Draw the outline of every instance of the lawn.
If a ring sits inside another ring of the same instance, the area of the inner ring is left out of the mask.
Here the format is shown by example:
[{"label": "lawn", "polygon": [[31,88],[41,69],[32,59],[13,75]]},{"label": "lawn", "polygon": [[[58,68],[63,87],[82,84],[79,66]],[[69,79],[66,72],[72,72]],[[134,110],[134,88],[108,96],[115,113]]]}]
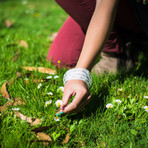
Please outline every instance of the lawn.
[{"label": "lawn", "polygon": [[[56,117],[57,107],[55,103],[57,100],[61,100],[63,92],[63,75],[67,69],[58,69],[46,59],[47,53],[52,42],[52,35],[58,31],[66,19],[68,15],[56,4],[54,0],[0,0],[0,85],[1,89],[0,98],[0,147],[5,148],[11,148],[42,147],[94,147],[101,148],[105,147],[114,148],[122,147],[139,148],[146,148],[148,145],[147,141],[148,139],[148,106],[148,82],[148,69],[145,60],[141,53],[140,55],[137,67],[127,72],[112,74],[106,74],[98,76],[92,73],[93,83],[90,92],[92,97],[91,102],[77,114],[61,116],[58,122]],[[40,72],[36,70],[32,71],[25,70],[23,66],[32,67],[42,67],[51,68],[57,72],[54,74]],[[112,105],[106,106],[109,102]]]}]

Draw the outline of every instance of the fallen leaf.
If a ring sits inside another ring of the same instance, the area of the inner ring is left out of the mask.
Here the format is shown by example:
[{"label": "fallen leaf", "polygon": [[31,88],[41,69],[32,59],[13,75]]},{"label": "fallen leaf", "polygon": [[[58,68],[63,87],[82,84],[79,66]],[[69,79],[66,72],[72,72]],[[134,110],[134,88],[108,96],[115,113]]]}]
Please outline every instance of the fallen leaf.
[{"label": "fallen leaf", "polygon": [[33,79],[32,81],[36,83],[39,83],[45,81],[41,79]]},{"label": "fallen leaf", "polygon": [[10,96],[7,90],[7,85],[9,85],[14,82],[14,79],[12,77],[11,79],[3,84],[1,88],[1,93],[4,98],[9,98],[11,101]]},{"label": "fallen leaf", "polygon": [[23,69],[30,71],[35,71],[36,70],[41,73],[51,74],[55,74],[57,72],[55,70],[48,68],[40,67],[34,68],[36,67],[30,67],[24,66]]},{"label": "fallen leaf", "polygon": [[32,123],[32,118],[31,117],[27,117],[26,119],[27,123]]},{"label": "fallen leaf", "polygon": [[38,132],[36,135],[36,136],[38,140],[38,141],[43,142],[44,142],[46,146],[52,141],[51,137],[45,133],[41,132]]},{"label": "fallen leaf", "polygon": [[[30,81],[37,83],[41,83],[48,80],[44,79],[46,80],[42,79],[33,79]],[[26,79],[24,80],[26,84],[28,83],[28,79]]]},{"label": "fallen leaf", "polygon": [[19,50],[18,49],[15,53],[14,58],[13,56],[13,61],[16,61],[18,58],[18,54]]},{"label": "fallen leaf", "polygon": [[13,105],[14,106],[21,105],[25,105],[25,103],[21,100],[18,98],[13,98],[12,102],[11,100],[6,102],[3,106],[0,106],[0,112],[2,112],[2,113],[7,110],[7,107]]},{"label": "fallen leaf", "polygon": [[5,106],[0,106],[0,112],[2,113],[6,111],[7,109],[7,107]]},{"label": "fallen leaf", "polygon": [[25,102],[22,100],[16,97],[17,98],[13,98],[14,100],[13,106],[24,105],[25,105]]},{"label": "fallen leaf", "polygon": [[21,45],[19,46],[23,46],[25,48],[29,47],[28,46],[27,42],[23,40],[21,40],[19,44]]},{"label": "fallen leaf", "polygon": [[36,135],[36,136],[38,139],[39,140],[44,140],[42,141],[46,140],[44,141],[50,141],[48,142],[52,141],[51,137],[45,133],[41,132],[38,132]]},{"label": "fallen leaf", "polygon": [[5,22],[7,27],[8,28],[12,26],[12,21],[11,23],[9,19],[8,18]]},{"label": "fallen leaf", "polygon": [[7,86],[8,84],[7,83],[9,82],[5,82],[2,86],[1,89],[1,93],[4,98],[10,98],[10,96],[7,90]]},{"label": "fallen leaf", "polygon": [[36,126],[40,124],[41,124],[42,121],[41,120],[37,118],[38,119],[34,119],[36,120],[32,122],[30,126]]},{"label": "fallen leaf", "polygon": [[62,144],[67,144],[70,138],[69,133],[68,132],[67,134],[64,141],[63,140]]},{"label": "fallen leaf", "polygon": [[28,123],[32,123],[33,122],[31,117],[28,117],[17,111],[13,111],[16,116],[17,117],[21,119],[22,120],[24,120],[28,122]]},{"label": "fallen leaf", "polygon": [[0,112],[2,112],[2,113],[6,111],[8,106],[11,106],[13,103],[13,101],[8,101],[2,106],[0,106]]},{"label": "fallen leaf", "polygon": [[12,105],[14,102],[12,101],[7,101],[4,105],[7,107]]}]

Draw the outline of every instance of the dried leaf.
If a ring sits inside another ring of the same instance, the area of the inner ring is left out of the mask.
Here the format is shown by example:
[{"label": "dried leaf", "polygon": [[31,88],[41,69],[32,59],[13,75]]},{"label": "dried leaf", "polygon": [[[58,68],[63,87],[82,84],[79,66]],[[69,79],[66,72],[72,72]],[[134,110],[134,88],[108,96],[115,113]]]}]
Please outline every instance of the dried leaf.
[{"label": "dried leaf", "polygon": [[41,83],[45,80],[39,79],[33,79],[35,80],[31,80],[36,83],[40,83],[41,81]]},{"label": "dried leaf", "polygon": [[32,122],[31,125],[32,126],[36,126],[40,124],[41,124],[42,121],[41,120],[37,118],[38,119],[34,119],[36,120]]},{"label": "dried leaf", "polygon": [[[43,82],[48,80],[40,79],[32,79],[32,82],[38,83],[42,83]],[[26,79],[24,80],[26,84],[28,83],[28,79]]]},{"label": "dried leaf", "polygon": [[21,119],[22,120],[24,120],[28,122],[28,123],[32,123],[32,118],[30,117],[28,117],[17,111],[13,111],[16,116],[17,117]]},{"label": "dried leaf", "polygon": [[51,74],[55,74],[57,72],[54,70],[49,68],[39,67],[38,66],[38,71],[42,73]]},{"label": "dried leaf", "polygon": [[24,66],[23,69],[27,70],[32,71],[36,70],[41,73],[52,74],[56,74],[56,71],[52,69],[48,68],[40,67],[34,68],[36,67],[30,67]]},{"label": "dried leaf", "polygon": [[36,134],[36,138],[37,136],[38,140],[49,141],[49,142],[52,141],[51,137],[45,133],[41,132],[39,132]]},{"label": "dried leaf", "polygon": [[8,101],[3,105],[7,107],[12,105],[13,103],[13,101]]},{"label": "dried leaf", "polygon": [[27,123],[32,123],[32,118],[31,117],[27,117],[26,119]]},{"label": "dried leaf", "polygon": [[13,106],[24,105],[25,105],[25,102],[22,100],[16,97],[15,99],[14,97],[14,101]]},{"label": "dried leaf", "polygon": [[2,113],[6,111],[7,109],[7,107],[5,106],[0,106],[0,112]]},{"label": "dried leaf", "polygon": [[23,46],[25,48],[29,47],[28,46],[27,42],[23,40],[20,41],[20,46]]},{"label": "dried leaf", "polygon": [[1,88],[1,93],[4,98],[9,98],[11,101],[10,96],[7,90],[7,85],[9,85],[14,82],[14,79],[12,77],[11,79],[3,84]]},{"label": "dried leaf", "polygon": [[2,85],[1,89],[1,93],[4,98],[10,98],[10,96],[7,90],[7,82],[6,82]]},{"label": "dried leaf", "polygon": [[70,138],[69,133],[68,132],[67,134],[64,141],[63,140],[62,144],[67,144]]},{"label": "dried leaf", "polygon": [[8,28],[12,26],[12,21],[11,23],[9,19],[8,18],[5,22],[7,27]]},{"label": "dried leaf", "polygon": [[8,106],[12,105],[13,103],[13,101],[8,101],[2,106],[0,106],[0,112],[2,112],[2,113],[6,111]]},{"label": "dried leaf", "polygon": [[12,105],[15,106],[20,105],[24,105],[25,103],[21,100],[17,98],[12,99],[15,101],[8,101],[2,106],[0,106],[0,112],[2,112],[2,113],[7,110],[7,107]]},{"label": "dried leaf", "polygon": [[18,58],[18,49],[15,53],[14,58],[13,56],[13,61],[16,61]]},{"label": "dried leaf", "polygon": [[[49,80],[45,79],[32,79],[31,81],[35,83],[41,83]],[[28,79],[26,79],[24,80],[26,84],[28,83]]]},{"label": "dried leaf", "polygon": [[51,137],[45,133],[41,132],[38,132],[36,135],[36,136],[38,140],[38,141],[43,142],[44,142],[46,146],[52,141]]}]

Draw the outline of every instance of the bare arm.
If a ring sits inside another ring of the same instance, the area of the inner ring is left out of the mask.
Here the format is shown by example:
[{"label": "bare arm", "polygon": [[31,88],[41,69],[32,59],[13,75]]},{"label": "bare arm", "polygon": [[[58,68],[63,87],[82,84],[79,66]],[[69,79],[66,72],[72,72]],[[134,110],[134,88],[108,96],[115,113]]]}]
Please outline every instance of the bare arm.
[{"label": "bare arm", "polygon": [[[117,5],[117,4],[119,0],[97,0],[97,2],[95,10],[89,25],[84,43],[81,54],[77,63],[76,68],[84,68],[90,70],[93,66],[95,61],[102,49],[107,39],[113,24],[114,20],[115,13]],[[90,95],[88,90],[84,81],[80,80],[68,80],[64,88],[64,92],[62,100],[63,101],[63,105],[61,106],[61,110],[65,113],[72,112],[76,112],[78,111],[90,101]],[[72,102],[68,105],[69,100],[74,94],[75,96]]]},{"label": "bare arm", "polygon": [[80,57],[76,66],[77,67],[85,68],[89,70],[91,70],[92,66],[93,66],[95,61],[102,49],[107,39],[113,24],[114,20],[115,13],[118,1],[119,0],[97,0],[97,2],[95,10],[91,20],[87,31],[86,36],[82,50]]}]

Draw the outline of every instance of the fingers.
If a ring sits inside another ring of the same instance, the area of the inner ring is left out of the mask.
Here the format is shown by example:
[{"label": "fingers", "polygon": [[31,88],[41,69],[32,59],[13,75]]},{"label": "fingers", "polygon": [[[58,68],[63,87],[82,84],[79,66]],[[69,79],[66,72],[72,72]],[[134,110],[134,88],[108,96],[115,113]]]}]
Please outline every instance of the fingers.
[{"label": "fingers", "polygon": [[70,98],[72,97],[73,93],[69,90],[65,91],[64,91],[62,99],[62,105],[60,107],[61,110],[65,109],[64,108],[68,103]]},{"label": "fingers", "polygon": [[[64,88],[64,91],[62,99],[62,104],[60,108],[60,112],[63,112],[64,114],[73,112],[77,112],[84,106],[88,103],[90,99],[89,94],[89,92],[86,86],[86,83],[81,80],[71,80],[67,82]],[[72,102],[68,105],[69,99],[73,96],[74,96],[75,94],[75,96]]]},{"label": "fingers", "polygon": [[65,107],[63,111],[65,113],[63,114],[70,113],[75,113],[80,111],[84,106],[88,104],[91,99],[91,98],[90,94],[88,97],[87,95],[87,99],[85,95],[85,99],[84,99],[80,102],[77,103],[77,100],[79,100],[79,98],[83,97],[80,95],[76,95],[76,96],[72,102],[67,106]]},{"label": "fingers", "polygon": [[77,108],[69,112],[70,113],[77,113],[78,112],[85,106],[90,102],[91,98],[90,94],[85,101],[80,104]]}]

